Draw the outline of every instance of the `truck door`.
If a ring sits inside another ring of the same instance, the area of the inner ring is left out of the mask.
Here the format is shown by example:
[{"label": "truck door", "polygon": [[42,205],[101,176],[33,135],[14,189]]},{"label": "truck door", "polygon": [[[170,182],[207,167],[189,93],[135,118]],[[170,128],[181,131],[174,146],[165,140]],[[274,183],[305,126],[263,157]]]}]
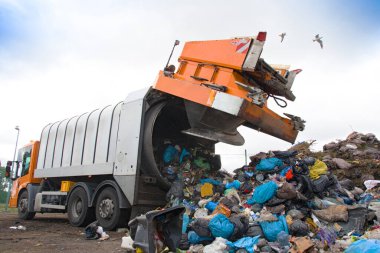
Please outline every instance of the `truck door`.
[{"label": "truck door", "polygon": [[22,189],[26,189],[26,187],[31,181],[34,175],[30,175],[31,171],[31,165],[32,151],[33,145],[29,145],[24,147],[20,149],[18,153],[17,158],[12,167],[11,176],[13,183],[9,205],[11,207],[17,207],[17,200],[19,193]]}]

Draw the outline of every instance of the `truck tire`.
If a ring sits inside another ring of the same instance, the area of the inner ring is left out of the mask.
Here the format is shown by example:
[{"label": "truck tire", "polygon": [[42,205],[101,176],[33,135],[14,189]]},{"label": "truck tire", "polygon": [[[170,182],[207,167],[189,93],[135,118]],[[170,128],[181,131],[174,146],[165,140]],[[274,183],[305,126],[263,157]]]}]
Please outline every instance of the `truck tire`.
[{"label": "truck tire", "polygon": [[19,197],[18,202],[18,215],[20,219],[27,220],[32,220],[36,213],[34,212],[28,212],[28,193],[27,191],[23,191]]},{"label": "truck tire", "polygon": [[96,218],[100,226],[102,226],[104,230],[113,230],[117,227],[126,225],[127,219],[128,219],[127,214],[127,209],[121,209],[119,206],[119,200],[116,191],[113,187],[105,187],[100,193],[97,198],[96,203]]},{"label": "truck tire", "polygon": [[78,187],[74,189],[70,195],[68,202],[67,211],[69,221],[72,225],[77,227],[82,226],[84,226],[95,220],[93,208],[89,208],[88,205],[89,202],[86,191],[81,187]]}]

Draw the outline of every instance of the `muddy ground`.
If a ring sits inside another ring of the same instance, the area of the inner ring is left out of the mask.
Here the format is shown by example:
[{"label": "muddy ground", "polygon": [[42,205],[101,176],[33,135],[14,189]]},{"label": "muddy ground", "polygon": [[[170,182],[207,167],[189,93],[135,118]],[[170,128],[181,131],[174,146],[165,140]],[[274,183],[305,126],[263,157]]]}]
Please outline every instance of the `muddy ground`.
[{"label": "muddy ground", "polygon": [[[18,219],[17,213],[10,213],[0,212],[0,253],[15,252],[26,252],[30,253],[37,252],[41,253],[62,252],[76,252],[81,253],[85,252],[98,253],[125,252],[120,246],[124,233],[110,232],[106,232],[111,236],[107,241],[85,240],[84,232],[83,228],[74,227],[70,225],[65,214],[37,214],[33,220],[26,221]],[[26,226],[26,231],[10,229],[9,227],[16,224]]]}]

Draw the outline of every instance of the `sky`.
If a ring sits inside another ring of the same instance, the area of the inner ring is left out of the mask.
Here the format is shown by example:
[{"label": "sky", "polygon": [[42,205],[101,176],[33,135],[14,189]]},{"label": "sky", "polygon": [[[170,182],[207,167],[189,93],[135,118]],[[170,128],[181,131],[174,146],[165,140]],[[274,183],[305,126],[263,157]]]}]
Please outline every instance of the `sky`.
[{"label": "sky", "polygon": [[[320,149],[324,143],[344,138],[353,131],[380,135],[379,105],[380,85],[378,78],[380,63],[380,1],[355,0],[255,1],[197,1],[124,1],[120,0],[102,1],[73,0],[59,1],[47,1],[39,0],[23,1],[0,0],[0,160],[4,166],[6,160],[12,160],[17,134],[15,126],[20,125],[19,148],[32,140],[38,140],[42,129],[46,124],[122,101],[130,92],[152,85],[159,71],[166,64],[173,42],[177,39],[181,41],[172,58],[175,64],[185,41],[224,39],[240,36],[255,36],[260,30],[269,33],[261,56],[267,63],[291,65],[293,69],[303,69],[296,79],[292,89],[297,98],[284,109],[278,107],[273,101],[269,101],[269,107],[278,113],[286,112],[300,116],[307,121],[305,130],[299,134],[297,141],[318,140],[315,149]],[[247,140],[243,146],[235,147],[223,144],[217,145],[217,152],[222,154],[223,167],[230,170],[244,165],[244,149],[250,155],[262,151],[286,149],[292,144],[241,126],[239,130]],[[312,40],[315,34],[320,34],[325,42],[323,50]],[[283,32],[287,34],[282,44],[278,35]]]}]

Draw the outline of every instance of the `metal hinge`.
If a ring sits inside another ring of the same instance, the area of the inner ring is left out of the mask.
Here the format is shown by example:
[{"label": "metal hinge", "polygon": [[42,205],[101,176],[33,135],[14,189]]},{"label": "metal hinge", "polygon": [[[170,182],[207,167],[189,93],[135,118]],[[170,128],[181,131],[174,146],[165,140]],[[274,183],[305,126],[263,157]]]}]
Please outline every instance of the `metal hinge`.
[{"label": "metal hinge", "polygon": [[252,103],[261,107],[265,104],[266,100],[266,93],[260,89],[256,87],[250,86],[240,82],[236,81],[235,82],[236,84],[245,90],[248,91],[247,96],[249,99],[250,97]]}]

